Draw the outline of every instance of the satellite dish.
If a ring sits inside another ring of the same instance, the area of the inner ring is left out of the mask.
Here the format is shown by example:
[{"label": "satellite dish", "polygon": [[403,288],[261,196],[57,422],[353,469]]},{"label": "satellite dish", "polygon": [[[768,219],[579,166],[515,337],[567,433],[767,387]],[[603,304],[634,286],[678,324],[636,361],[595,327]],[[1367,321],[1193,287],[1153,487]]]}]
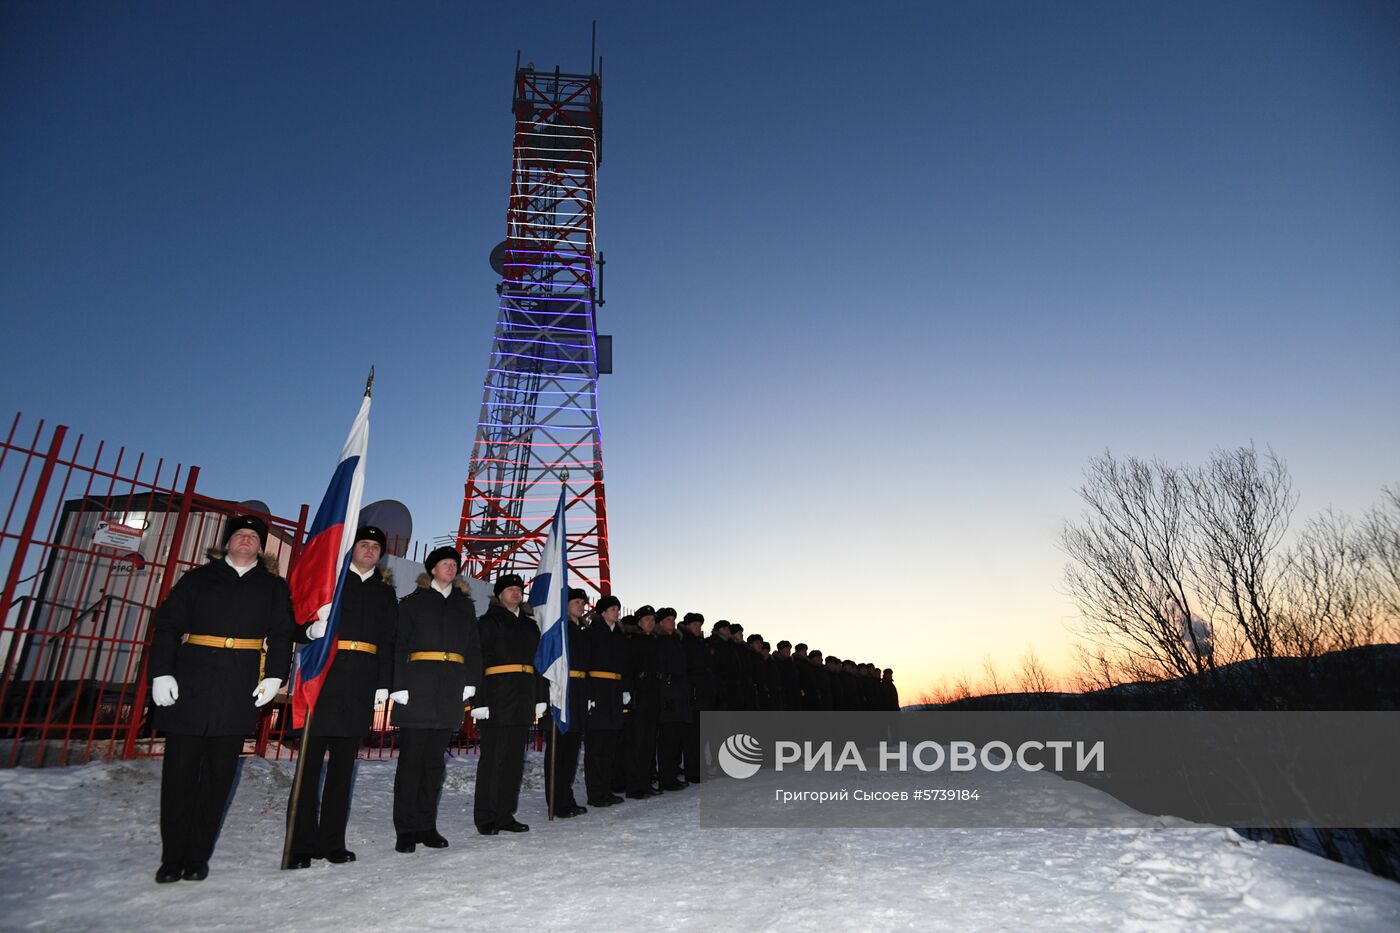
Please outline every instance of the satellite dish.
[{"label": "satellite dish", "polygon": [[401,501],[389,499],[384,499],[372,503],[362,508],[359,515],[358,525],[371,524],[384,531],[388,544],[385,553],[405,557],[411,540],[413,526],[410,511]]},{"label": "satellite dish", "polygon": [[239,510],[239,514],[252,513],[263,515],[271,515],[270,509],[266,503],[260,500],[252,499],[238,502]]},{"label": "satellite dish", "polygon": [[506,255],[506,251],[508,247],[508,241],[503,240],[493,248],[490,254],[489,261],[491,268],[502,278],[506,277],[505,267]]}]

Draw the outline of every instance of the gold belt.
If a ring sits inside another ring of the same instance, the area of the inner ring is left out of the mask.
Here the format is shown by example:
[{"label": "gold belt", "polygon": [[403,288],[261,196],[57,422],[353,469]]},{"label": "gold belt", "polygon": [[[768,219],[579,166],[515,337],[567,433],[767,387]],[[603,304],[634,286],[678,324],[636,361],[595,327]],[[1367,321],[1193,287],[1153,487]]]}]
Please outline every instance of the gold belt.
[{"label": "gold belt", "polygon": [[589,670],[588,676],[595,679],[614,680],[622,680],[622,675],[618,673],[607,671]]},{"label": "gold belt", "polygon": [[184,643],[205,647],[241,650],[261,650],[263,646],[263,638],[241,638],[206,635],[186,635],[181,637]]},{"label": "gold belt", "polygon": [[353,640],[338,640],[337,645],[338,649],[344,651],[355,651],[367,653],[371,655],[377,655],[378,649],[376,644]]},{"label": "gold belt", "polygon": [[527,673],[531,674],[535,672],[533,666],[524,664],[511,664],[507,665],[497,665],[485,668],[484,675],[492,675],[512,673]]},{"label": "gold belt", "polygon": [[426,661],[443,661],[462,664],[465,664],[465,658],[460,654],[454,652],[438,651],[420,651],[409,654],[409,662]]},{"label": "gold belt", "polygon": [[570,678],[586,678],[588,675],[588,671],[574,670],[570,670]]}]

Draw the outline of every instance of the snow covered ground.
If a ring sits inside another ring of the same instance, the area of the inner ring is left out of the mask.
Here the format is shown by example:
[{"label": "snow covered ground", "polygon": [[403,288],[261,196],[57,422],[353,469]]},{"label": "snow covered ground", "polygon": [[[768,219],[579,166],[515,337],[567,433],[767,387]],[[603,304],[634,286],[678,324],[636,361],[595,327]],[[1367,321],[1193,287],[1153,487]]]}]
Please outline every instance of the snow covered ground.
[{"label": "snow covered ground", "polygon": [[475,834],[470,817],[474,756],[450,762],[439,825],[451,848],[405,855],[394,852],[390,812],[394,762],[361,762],[348,842],[360,860],[340,867],[317,861],[306,871],[280,872],[281,820],[291,779],[289,763],[246,760],[207,881],[156,886],[159,761],[0,771],[0,929],[143,930],[460,930],[831,930],[835,929],[1046,930],[1304,930],[1393,931],[1400,928],[1400,886],[1293,849],[1246,841],[1225,829],[701,829],[696,788],[590,813],[574,820],[545,822],[539,755],[531,754],[520,814],[532,832],[488,838]]}]

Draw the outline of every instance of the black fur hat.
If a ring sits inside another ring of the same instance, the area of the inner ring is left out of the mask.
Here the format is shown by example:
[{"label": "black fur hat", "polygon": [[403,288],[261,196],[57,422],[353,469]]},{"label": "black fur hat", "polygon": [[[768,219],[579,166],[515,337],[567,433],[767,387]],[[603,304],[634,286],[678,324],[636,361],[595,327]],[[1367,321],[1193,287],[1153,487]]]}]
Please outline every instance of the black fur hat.
[{"label": "black fur hat", "polygon": [[253,530],[258,536],[261,549],[265,547],[268,533],[267,525],[263,520],[253,515],[242,515],[229,520],[224,526],[221,537],[221,545],[227,547],[228,542],[235,532],[244,529]]},{"label": "black fur hat", "polygon": [[385,534],[380,528],[370,525],[364,525],[358,529],[355,535],[355,543],[364,540],[368,540],[378,543],[382,551],[387,550],[387,539]]},{"label": "black fur hat", "polygon": [[601,598],[595,605],[595,611],[600,615],[607,610],[611,608],[620,608],[621,604],[619,599],[615,596],[609,595]]},{"label": "black fur hat", "polygon": [[425,559],[424,564],[427,572],[431,574],[436,565],[441,561],[449,559],[455,561],[460,571],[461,563],[460,553],[452,546],[442,546],[431,551]]},{"label": "black fur hat", "polygon": [[506,589],[513,586],[524,589],[524,581],[519,575],[511,573],[500,576],[495,582],[493,589],[494,594],[498,596]]}]

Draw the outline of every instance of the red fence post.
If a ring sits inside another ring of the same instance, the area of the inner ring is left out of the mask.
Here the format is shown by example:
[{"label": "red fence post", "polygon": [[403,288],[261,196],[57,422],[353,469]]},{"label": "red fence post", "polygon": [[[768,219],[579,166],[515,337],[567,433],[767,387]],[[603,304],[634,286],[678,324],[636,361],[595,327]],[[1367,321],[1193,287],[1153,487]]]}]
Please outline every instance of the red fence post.
[{"label": "red fence post", "polygon": [[190,466],[164,570],[155,609],[149,617],[141,662],[139,666],[135,697],[133,701],[127,733],[122,754],[123,761],[134,757],[136,740],[144,717],[148,694],[147,675],[149,660],[149,651],[153,635],[154,612],[164,603],[174,583],[174,577],[178,569],[179,556],[187,526],[199,474],[199,466]]},{"label": "red fence post", "polygon": [[[29,547],[34,535],[38,520],[43,511],[48,489],[68,428],[64,425],[58,425],[55,430],[31,499],[24,524],[20,532],[3,589],[0,593],[0,626],[8,619]],[[18,628],[12,638],[4,660],[4,668],[0,670],[0,705],[5,700],[11,681],[11,665],[14,653],[21,640]],[[18,759],[21,747],[21,730],[17,727],[7,763],[7,767],[13,767]]]},{"label": "red fence post", "polygon": [[67,432],[67,426],[60,425],[55,428],[52,440],[32,496],[30,506],[23,526],[17,541],[12,563],[0,596],[0,619],[7,619],[22,570],[25,558],[47,495],[47,490]]}]

